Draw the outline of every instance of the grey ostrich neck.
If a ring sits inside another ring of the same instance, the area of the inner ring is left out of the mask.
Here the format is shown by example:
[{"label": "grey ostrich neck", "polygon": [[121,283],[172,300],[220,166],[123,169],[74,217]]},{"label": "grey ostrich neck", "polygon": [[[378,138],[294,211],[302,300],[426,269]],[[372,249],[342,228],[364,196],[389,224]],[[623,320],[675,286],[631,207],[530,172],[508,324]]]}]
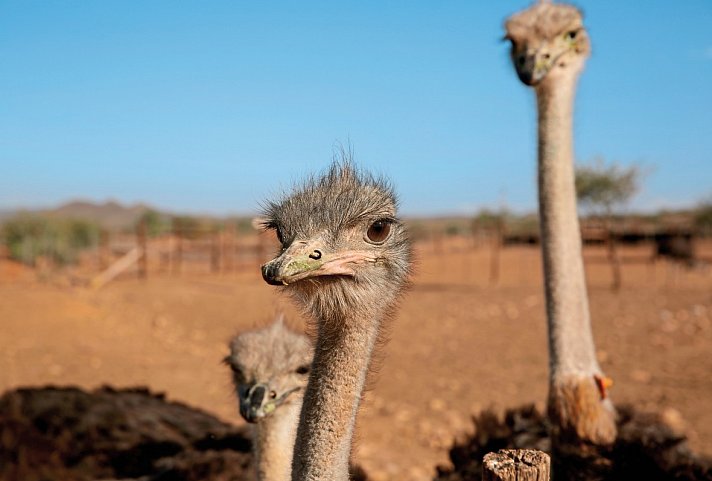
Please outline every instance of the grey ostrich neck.
[{"label": "grey ostrich neck", "polygon": [[591,329],[579,224],[577,210],[573,162],[574,157],[572,124],[576,77],[572,75],[560,79],[556,84],[546,81],[536,89],[538,113],[538,181],[547,314],[550,333],[550,368],[552,377],[571,375],[601,374],[597,362]]},{"label": "grey ostrich neck", "polygon": [[[297,481],[335,480],[340,481],[348,479],[349,461],[356,417],[364,388],[369,365],[384,314],[376,305],[367,310],[357,301],[371,297],[362,289],[360,296],[351,292],[347,300],[342,293],[334,294],[342,300],[337,307],[323,305],[318,298],[312,304],[312,311],[317,320],[318,334],[314,360],[297,433],[292,480]],[[394,299],[385,294],[384,309]],[[352,282],[339,280],[335,282]]]},{"label": "grey ostrich neck", "polygon": [[612,443],[616,438],[615,411],[606,391],[608,381],[598,365],[592,333],[575,192],[573,134],[573,108],[578,73],[572,72],[557,78],[545,79],[536,89],[538,116],[538,172],[539,202],[549,341],[550,363],[549,414],[553,422],[553,437],[558,449],[580,446],[582,442],[603,445]]},{"label": "grey ostrich neck", "polygon": [[283,405],[272,414],[261,421],[253,427],[253,438],[257,476],[258,481],[283,481],[289,478],[292,462],[292,448],[294,444],[297,422],[302,406],[301,402],[292,402]]}]

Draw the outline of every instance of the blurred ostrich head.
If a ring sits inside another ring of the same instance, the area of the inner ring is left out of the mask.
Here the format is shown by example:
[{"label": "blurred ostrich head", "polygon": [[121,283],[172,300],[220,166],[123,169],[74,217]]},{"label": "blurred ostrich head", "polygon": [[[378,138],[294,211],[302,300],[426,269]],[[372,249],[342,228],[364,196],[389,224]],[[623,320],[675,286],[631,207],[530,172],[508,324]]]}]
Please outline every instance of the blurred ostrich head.
[{"label": "blurred ostrich head", "polygon": [[232,370],[234,383],[239,400],[240,413],[247,422],[255,423],[269,416],[282,405],[301,401],[307,382],[314,351],[309,340],[305,335],[296,333],[288,329],[280,318],[270,326],[257,330],[245,332],[233,338],[230,344],[230,354],[225,358],[225,362]]},{"label": "blurred ostrich head", "polygon": [[583,25],[583,17],[580,11],[573,6],[542,1],[525,10],[512,15],[505,23],[506,37],[511,43],[511,59],[520,80],[527,85],[535,87],[545,82],[551,82],[567,76],[576,76],[581,71],[590,52],[590,44],[588,35]]}]

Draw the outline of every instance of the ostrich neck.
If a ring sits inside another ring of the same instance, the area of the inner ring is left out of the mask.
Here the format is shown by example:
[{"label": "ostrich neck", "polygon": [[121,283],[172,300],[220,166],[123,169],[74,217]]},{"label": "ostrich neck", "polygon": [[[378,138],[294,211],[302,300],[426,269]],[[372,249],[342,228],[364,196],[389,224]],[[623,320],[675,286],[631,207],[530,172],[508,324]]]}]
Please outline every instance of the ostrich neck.
[{"label": "ostrich neck", "polygon": [[348,479],[349,460],[356,416],[360,402],[371,356],[378,333],[381,318],[373,316],[357,316],[352,313],[358,309],[350,309],[349,311],[319,320],[319,329],[310,379],[306,391],[296,439],[292,476],[293,481],[314,481],[319,480],[344,481]]},{"label": "ostrich neck", "polygon": [[550,373],[552,378],[562,375],[600,373],[596,359],[591,327],[575,192],[573,138],[572,128],[576,78],[572,77],[560,78],[558,84],[548,83],[537,88],[538,124],[538,169],[539,201],[548,325],[549,324]]},{"label": "ostrich neck", "polygon": [[254,448],[256,460],[257,481],[283,481],[289,478],[291,467],[293,449],[297,424],[302,403],[295,400],[284,404],[271,415],[254,427]]}]

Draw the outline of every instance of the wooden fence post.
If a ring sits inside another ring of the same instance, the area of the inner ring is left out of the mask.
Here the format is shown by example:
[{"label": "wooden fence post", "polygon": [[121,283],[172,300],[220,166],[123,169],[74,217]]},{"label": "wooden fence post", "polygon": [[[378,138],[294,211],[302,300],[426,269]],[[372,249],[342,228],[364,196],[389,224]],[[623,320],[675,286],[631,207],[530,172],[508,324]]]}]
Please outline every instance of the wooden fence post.
[{"label": "wooden fence post", "polygon": [[145,219],[141,219],[137,226],[137,246],[139,250],[140,256],[138,260],[138,277],[141,279],[147,279],[147,262],[148,258],[147,249],[147,225]]},{"label": "wooden fence post", "polygon": [[435,230],[432,235],[433,235],[433,252],[438,255],[443,253],[443,233],[438,230]]},{"label": "wooden fence post", "polygon": [[222,233],[219,231],[215,231],[212,236],[211,249],[211,273],[219,273],[221,264],[221,243]]},{"label": "wooden fence post", "polygon": [[500,267],[500,258],[503,241],[503,232],[504,228],[502,219],[498,219],[494,230],[494,234],[491,242],[490,265],[490,285],[497,285],[499,281]]},{"label": "wooden fence post", "polygon": [[226,236],[224,240],[223,250],[224,262],[224,271],[231,273],[235,271],[235,243],[237,231],[236,224],[230,222],[226,228]]},{"label": "wooden fence post", "polygon": [[615,235],[612,227],[609,222],[607,230],[608,257],[611,265],[613,278],[612,287],[612,291],[618,291],[621,287],[622,283],[621,270],[621,261],[617,249]]},{"label": "wooden fence post", "polygon": [[502,449],[495,453],[489,453],[484,456],[482,477],[483,481],[549,481],[550,477],[550,457],[546,453],[535,450],[516,450]]},{"label": "wooden fence post", "polygon": [[182,253],[183,249],[182,240],[182,226],[174,220],[173,223],[173,237],[176,244],[173,250],[172,263],[172,271],[173,275],[179,275],[181,271],[182,263]]},{"label": "wooden fence post", "polygon": [[105,229],[101,229],[99,235],[98,259],[99,269],[101,271],[105,270],[110,263],[110,241],[109,232]]}]

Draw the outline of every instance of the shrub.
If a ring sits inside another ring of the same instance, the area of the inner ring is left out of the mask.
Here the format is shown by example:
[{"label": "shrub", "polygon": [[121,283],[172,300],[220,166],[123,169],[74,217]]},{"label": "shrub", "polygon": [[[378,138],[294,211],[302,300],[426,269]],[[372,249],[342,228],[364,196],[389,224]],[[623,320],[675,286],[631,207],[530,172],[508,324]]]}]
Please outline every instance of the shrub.
[{"label": "shrub", "polygon": [[0,237],[7,246],[10,257],[28,265],[35,265],[38,257],[45,257],[60,265],[76,262],[79,252],[83,249],[96,244],[100,230],[97,225],[87,221],[78,219],[57,219],[39,215],[22,214],[4,223],[0,232]]}]

